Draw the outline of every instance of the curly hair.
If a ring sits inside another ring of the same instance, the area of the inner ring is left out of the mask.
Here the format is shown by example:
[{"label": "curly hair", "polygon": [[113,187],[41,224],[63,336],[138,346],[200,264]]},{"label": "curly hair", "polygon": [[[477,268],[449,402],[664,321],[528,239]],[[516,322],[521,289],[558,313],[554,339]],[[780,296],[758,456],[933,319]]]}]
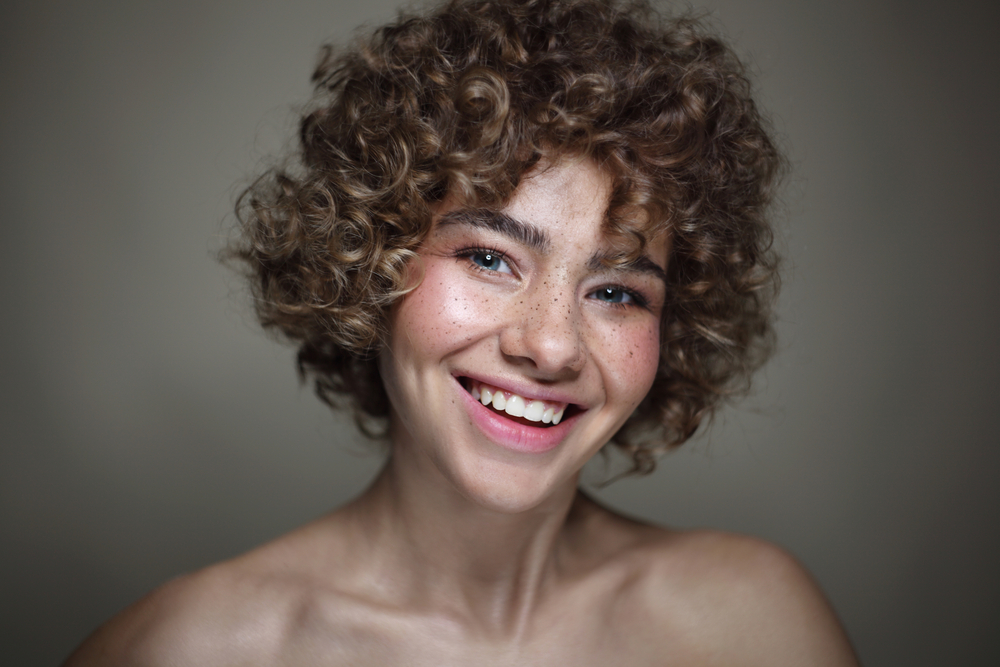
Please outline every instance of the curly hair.
[{"label": "curly hair", "polygon": [[[571,153],[594,159],[612,178],[608,233],[621,240],[622,254],[634,257],[651,234],[670,233],[668,297],[662,318],[660,365],[650,393],[611,442],[632,458],[635,472],[651,472],[658,454],[686,441],[726,398],[746,392],[752,372],[768,357],[772,346],[772,306],[779,279],[768,212],[784,163],[753,100],[746,69],[727,45],[690,17],[663,18],[642,2],[624,5],[614,0],[453,0],[427,15],[404,15],[343,51],[326,46],[314,75],[315,97],[301,121],[298,168],[269,171],[245,191],[236,207],[243,235],[229,249],[248,271],[260,322],[298,345],[298,368],[303,381],[311,377],[320,398],[333,407],[351,403],[361,429],[372,437],[391,409],[376,366],[392,305],[408,292],[406,267],[430,230],[433,205],[452,192],[475,207],[500,208],[508,201],[525,172],[545,157]],[[628,221],[645,220],[643,230]]]}]

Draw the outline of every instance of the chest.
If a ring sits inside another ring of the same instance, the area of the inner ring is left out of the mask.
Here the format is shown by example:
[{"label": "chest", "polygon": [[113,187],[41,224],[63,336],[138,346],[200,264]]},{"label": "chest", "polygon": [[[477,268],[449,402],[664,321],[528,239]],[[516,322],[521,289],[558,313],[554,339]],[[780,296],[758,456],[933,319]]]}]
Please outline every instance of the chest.
[{"label": "chest", "polygon": [[534,627],[527,628],[515,638],[494,636],[470,630],[467,625],[442,619],[359,609],[320,619],[304,619],[287,638],[277,663],[284,665],[397,665],[438,667],[475,665],[483,667],[524,667],[562,665],[606,667],[610,665],[632,665],[636,666],[706,664],[703,656],[678,633],[630,610],[596,605],[588,609],[577,606],[569,606],[562,612],[538,618]]}]

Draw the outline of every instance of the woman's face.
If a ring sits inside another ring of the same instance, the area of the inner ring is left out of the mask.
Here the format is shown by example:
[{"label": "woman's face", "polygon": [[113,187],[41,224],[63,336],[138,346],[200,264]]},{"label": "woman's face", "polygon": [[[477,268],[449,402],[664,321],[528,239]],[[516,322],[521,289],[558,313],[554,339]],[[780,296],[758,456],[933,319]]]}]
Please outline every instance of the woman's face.
[{"label": "woman's face", "polygon": [[507,206],[498,213],[465,209],[449,197],[437,209],[432,230],[413,268],[422,281],[392,312],[388,345],[380,358],[380,369],[392,404],[391,431],[396,462],[444,479],[469,499],[505,511],[521,511],[538,505],[556,490],[574,487],[580,469],[617,431],[649,391],[658,365],[660,317],[665,297],[666,239],[652,239],[642,260],[624,268],[606,269],[600,259],[615,252],[604,230],[611,183],[591,160],[564,158],[529,171]]}]

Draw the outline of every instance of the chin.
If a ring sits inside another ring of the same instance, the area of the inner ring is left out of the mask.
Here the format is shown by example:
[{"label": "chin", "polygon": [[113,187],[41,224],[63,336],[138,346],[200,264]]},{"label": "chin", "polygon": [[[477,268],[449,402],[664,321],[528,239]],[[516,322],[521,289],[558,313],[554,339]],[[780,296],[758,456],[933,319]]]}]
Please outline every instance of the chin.
[{"label": "chin", "polygon": [[533,511],[563,499],[567,493],[572,496],[576,488],[576,476],[571,480],[555,485],[541,481],[520,480],[514,483],[510,482],[499,484],[481,480],[475,480],[468,484],[464,484],[461,490],[468,500],[480,507],[494,512],[513,515]]},{"label": "chin", "polygon": [[477,506],[504,514],[514,514],[531,511],[553,502],[559,502],[575,492],[583,461],[577,465],[570,460],[569,452],[551,452],[549,456],[523,455],[489,443],[482,447],[474,445],[461,447],[448,452],[440,452],[436,462],[438,469],[458,493]]}]

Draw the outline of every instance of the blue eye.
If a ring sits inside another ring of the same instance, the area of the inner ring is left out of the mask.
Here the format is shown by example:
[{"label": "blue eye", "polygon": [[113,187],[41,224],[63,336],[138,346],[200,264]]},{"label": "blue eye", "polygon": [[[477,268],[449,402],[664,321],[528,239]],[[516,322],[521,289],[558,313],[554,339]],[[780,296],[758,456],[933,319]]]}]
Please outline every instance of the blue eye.
[{"label": "blue eye", "polygon": [[470,253],[469,257],[473,263],[484,270],[489,271],[503,273],[513,273],[507,263],[499,253],[492,251],[478,251]]},{"label": "blue eye", "polygon": [[623,289],[614,287],[604,287],[592,293],[592,296],[597,300],[613,304],[631,304],[637,302],[632,294]]}]

